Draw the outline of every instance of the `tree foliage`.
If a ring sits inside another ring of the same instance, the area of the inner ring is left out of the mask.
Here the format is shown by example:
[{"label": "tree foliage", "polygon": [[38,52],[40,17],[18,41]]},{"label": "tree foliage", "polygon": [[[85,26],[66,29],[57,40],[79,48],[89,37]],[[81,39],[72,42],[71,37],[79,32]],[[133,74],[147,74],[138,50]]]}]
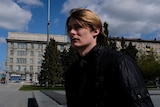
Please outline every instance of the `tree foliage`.
[{"label": "tree foliage", "polygon": [[129,43],[127,46],[126,43],[123,37],[122,36],[121,43],[121,51],[120,49],[121,52],[126,54],[133,58],[135,61],[137,58],[138,49],[136,49],[136,46],[131,43],[133,42],[129,42]]},{"label": "tree foliage", "polygon": [[61,83],[63,79],[62,77],[63,73],[63,69],[62,67],[60,55],[60,51],[57,49],[57,45],[54,39],[52,38],[51,38],[48,46],[46,47],[45,52],[43,58],[44,56],[44,61],[43,59],[41,69],[40,76],[40,80],[41,84],[45,84],[47,81],[49,85],[53,85],[57,83]]},{"label": "tree foliage", "polygon": [[141,70],[143,75],[146,82],[149,80],[155,81],[154,80],[155,78],[160,76],[160,64],[158,58],[158,56],[153,50],[152,48],[151,51],[146,53],[147,52],[144,52],[140,51],[140,54],[138,58],[137,62]]},{"label": "tree foliage", "polygon": [[67,52],[66,48],[63,52],[62,51],[61,58],[64,71],[66,71],[68,68],[69,67],[78,59],[78,57],[76,49],[75,49],[70,46],[70,47]]},{"label": "tree foliage", "polygon": [[104,33],[108,39],[109,32],[108,27],[108,23],[106,22],[104,22],[103,26],[104,30]]},{"label": "tree foliage", "polygon": [[109,37],[109,33],[108,24],[107,22],[104,22],[103,27],[104,33],[106,37],[105,40],[106,38],[105,42],[107,42],[105,44],[106,46],[115,50],[117,49],[116,45],[116,41],[115,40],[111,40]]},{"label": "tree foliage", "polygon": [[126,48],[126,54],[130,56],[135,60],[137,59],[137,56],[138,50],[137,50],[135,45],[132,45],[132,42],[129,42],[129,44]]},{"label": "tree foliage", "polygon": [[122,36],[121,43],[121,52],[125,52],[126,45],[125,42],[124,38]]}]

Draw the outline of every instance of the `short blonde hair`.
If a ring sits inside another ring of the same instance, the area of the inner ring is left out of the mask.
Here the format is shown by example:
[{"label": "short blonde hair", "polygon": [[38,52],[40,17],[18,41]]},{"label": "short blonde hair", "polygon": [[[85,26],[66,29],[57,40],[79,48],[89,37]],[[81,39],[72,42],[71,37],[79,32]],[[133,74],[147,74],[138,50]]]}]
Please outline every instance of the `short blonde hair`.
[{"label": "short blonde hair", "polygon": [[66,25],[68,25],[68,23],[70,19],[70,18],[74,18],[78,23],[79,24],[83,26],[83,27],[88,26],[92,27],[92,29],[98,29],[102,30],[102,24],[100,19],[97,14],[88,9],[80,8],[74,8],[76,9],[72,9],[70,12],[70,16],[68,17]]},{"label": "short blonde hair", "polygon": [[92,30],[94,30],[99,29],[100,31],[99,35],[97,35],[97,43],[99,43],[103,44],[102,41],[104,42],[105,35],[104,35],[102,27],[102,23],[98,15],[94,12],[88,9],[82,8],[75,8],[70,10],[70,14],[68,18],[67,17],[66,26],[67,28],[70,19],[73,18],[77,23],[83,27],[88,27]]}]

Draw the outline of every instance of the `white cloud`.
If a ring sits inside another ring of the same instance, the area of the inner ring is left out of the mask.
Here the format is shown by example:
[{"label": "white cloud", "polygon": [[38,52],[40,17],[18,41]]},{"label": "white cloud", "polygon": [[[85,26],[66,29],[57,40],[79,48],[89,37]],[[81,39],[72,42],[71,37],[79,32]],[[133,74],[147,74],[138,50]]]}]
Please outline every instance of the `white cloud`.
[{"label": "white cloud", "polygon": [[137,35],[133,37],[135,37],[139,36],[141,34],[149,33],[157,31],[160,31],[160,7],[160,1],[158,0],[82,0],[76,0],[76,6],[75,4],[75,0],[66,0],[66,1],[63,6],[62,12],[64,13],[68,13],[69,10],[76,7],[84,7],[90,9],[94,11],[99,15],[103,22],[106,21],[108,22],[109,26],[110,35],[117,35],[126,34]]},{"label": "white cloud", "polygon": [[[1,28],[9,30],[16,30],[23,31],[28,29],[28,25],[31,20],[32,16],[32,14],[30,10],[28,9],[30,8],[22,8],[25,7],[25,6],[28,7],[35,5],[33,6],[43,6],[43,3],[39,0],[0,0],[0,28]],[[23,5],[20,4],[24,3],[23,4]]]},{"label": "white cloud", "polygon": [[23,30],[27,29],[27,26],[29,22],[30,21],[32,16],[31,12],[23,9],[21,7],[11,0],[0,0],[0,8],[1,6],[0,13],[0,28],[2,28],[12,30]]},{"label": "white cloud", "polygon": [[43,3],[39,0],[17,0],[18,3],[23,3],[28,5],[32,5],[43,6]]}]

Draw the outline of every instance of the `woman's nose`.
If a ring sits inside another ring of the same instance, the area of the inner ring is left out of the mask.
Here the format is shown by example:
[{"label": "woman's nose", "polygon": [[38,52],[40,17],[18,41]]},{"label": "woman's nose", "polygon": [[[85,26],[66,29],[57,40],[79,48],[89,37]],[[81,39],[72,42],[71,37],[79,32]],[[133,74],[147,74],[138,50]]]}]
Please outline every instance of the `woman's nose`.
[{"label": "woman's nose", "polygon": [[75,33],[75,29],[73,28],[71,28],[70,31],[70,33]]},{"label": "woman's nose", "polygon": [[70,35],[75,35],[76,31],[75,29],[71,28],[69,32]]}]

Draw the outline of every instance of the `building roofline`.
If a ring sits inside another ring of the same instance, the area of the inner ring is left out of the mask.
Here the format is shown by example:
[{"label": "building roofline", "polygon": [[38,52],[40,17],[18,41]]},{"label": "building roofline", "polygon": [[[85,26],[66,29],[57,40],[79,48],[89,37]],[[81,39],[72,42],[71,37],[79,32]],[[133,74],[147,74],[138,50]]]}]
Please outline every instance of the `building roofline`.
[{"label": "building roofline", "polygon": [[[24,32],[26,33],[22,32],[9,32],[8,35],[8,39],[7,37],[6,41],[16,40],[14,41],[27,41],[25,42],[29,41],[42,42],[47,42],[47,34],[43,34],[33,33],[28,33]],[[67,36],[66,35],[62,35],[50,34],[49,38],[51,39],[52,38],[56,39],[54,40],[56,41],[63,42],[67,42]]]},{"label": "building roofline", "polygon": [[160,40],[156,40],[156,38],[153,40],[146,40],[138,38],[125,38],[121,37],[123,38],[117,37],[109,37],[109,39],[114,40],[116,40],[121,41],[122,39],[122,38],[127,41],[129,41],[133,42],[131,41],[136,42],[147,42],[156,43],[160,43]]}]

